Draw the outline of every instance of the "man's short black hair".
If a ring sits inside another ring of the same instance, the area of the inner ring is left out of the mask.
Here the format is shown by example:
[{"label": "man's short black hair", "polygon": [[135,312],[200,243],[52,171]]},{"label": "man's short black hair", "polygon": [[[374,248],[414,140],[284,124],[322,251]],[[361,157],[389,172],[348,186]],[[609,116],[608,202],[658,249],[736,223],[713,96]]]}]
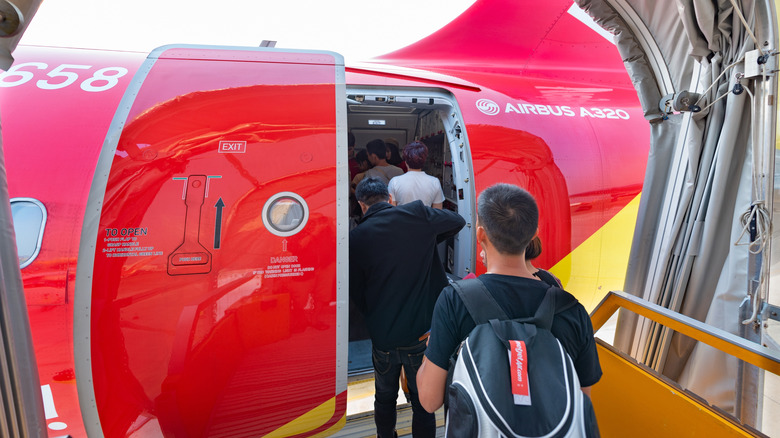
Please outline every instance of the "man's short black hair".
[{"label": "man's short black hair", "polygon": [[354,147],[356,143],[356,140],[355,136],[352,132],[348,132],[348,147]]},{"label": "man's short black hair", "polygon": [[357,200],[364,203],[369,207],[378,202],[389,202],[389,194],[387,185],[380,179],[373,177],[368,177],[360,181],[356,188],[355,193]]},{"label": "man's short black hair", "polygon": [[497,184],[484,190],[480,195],[478,201],[478,215],[479,225],[485,229],[488,238],[494,247],[502,254],[518,255],[523,254],[528,244],[534,236],[538,227],[538,207],[533,197],[525,190],[517,186],[508,184]]},{"label": "man's short black hair", "polygon": [[386,152],[387,148],[385,142],[381,139],[374,139],[366,144],[366,149],[368,154],[372,154],[376,155],[380,159],[387,159]]}]

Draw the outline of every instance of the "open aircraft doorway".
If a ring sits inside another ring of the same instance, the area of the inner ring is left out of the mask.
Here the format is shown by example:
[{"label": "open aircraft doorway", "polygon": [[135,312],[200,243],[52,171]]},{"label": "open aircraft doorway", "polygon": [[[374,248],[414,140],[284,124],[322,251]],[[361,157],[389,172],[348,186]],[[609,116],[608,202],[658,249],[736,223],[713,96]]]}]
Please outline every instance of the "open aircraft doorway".
[{"label": "open aircraft doorway", "polygon": [[[453,96],[443,90],[431,89],[352,87],[347,85],[347,109],[348,131],[355,136],[355,154],[364,149],[367,143],[377,138],[382,140],[395,139],[401,153],[404,146],[413,141],[422,141],[428,148],[429,154],[423,171],[439,179],[445,198],[443,208],[458,212],[468,224],[473,223],[474,207],[474,194],[473,175],[467,138],[460,110]],[[371,342],[362,315],[350,302],[349,359],[348,372],[351,392],[355,387],[356,397],[350,395],[347,410],[348,415],[373,409],[373,369],[371,357]],[[474,270],[474,241],[472,228],[467,226],[455,237],[439,245],[439,255],[450,278],[461,278]],[[350,226],[354,227],[360,219],[359,209],[350,211]]]}]

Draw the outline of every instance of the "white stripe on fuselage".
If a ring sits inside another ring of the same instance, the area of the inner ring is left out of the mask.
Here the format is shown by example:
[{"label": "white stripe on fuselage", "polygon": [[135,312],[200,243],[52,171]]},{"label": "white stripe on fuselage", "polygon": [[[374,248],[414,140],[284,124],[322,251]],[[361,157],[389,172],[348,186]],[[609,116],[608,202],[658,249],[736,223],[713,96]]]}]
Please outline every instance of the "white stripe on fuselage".
[{"label": "white stripe on fuselage", "polygon": [[58,417],[55,406],[53,396],[50,385],[42,385],[41,388],[42,395],[46,420]]}]

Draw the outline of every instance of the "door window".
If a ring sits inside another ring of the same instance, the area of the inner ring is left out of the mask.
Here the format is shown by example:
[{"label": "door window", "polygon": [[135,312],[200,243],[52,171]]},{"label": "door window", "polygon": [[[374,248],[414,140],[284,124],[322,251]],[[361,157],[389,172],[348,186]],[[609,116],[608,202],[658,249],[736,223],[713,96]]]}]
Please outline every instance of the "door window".
[{"label": "door window", "polygon": [[40,250],[47,215],[45,207],[40,201],[30,198],[15,198],[10,200],[11,206],[20,268],[24,268],[33,262]]}]

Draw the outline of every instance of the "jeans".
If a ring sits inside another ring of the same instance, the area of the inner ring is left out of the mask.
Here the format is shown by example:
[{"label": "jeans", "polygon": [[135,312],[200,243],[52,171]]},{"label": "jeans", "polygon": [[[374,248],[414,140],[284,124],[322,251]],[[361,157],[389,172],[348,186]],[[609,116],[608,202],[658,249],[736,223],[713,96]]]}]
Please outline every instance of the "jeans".
[{"label": "jeans", "polygon": [[392,438],[395,432],[396,420],[396,401],[398,396],[401,367],[403,367],[408,380],[408,386],[412,407],[413,416],[412,423],[412,433],[415,438],[434,438],[436,432],[435,415],[427,412],[420,404],[417,391],[416,374],[421,365],[426,347],[427,342],[423,341],[416,345],[396,348],[390,351],[382,351],[372,347],[372,356],[375,373],[375,393],[374,413],[377,430],[377,438]]}]

